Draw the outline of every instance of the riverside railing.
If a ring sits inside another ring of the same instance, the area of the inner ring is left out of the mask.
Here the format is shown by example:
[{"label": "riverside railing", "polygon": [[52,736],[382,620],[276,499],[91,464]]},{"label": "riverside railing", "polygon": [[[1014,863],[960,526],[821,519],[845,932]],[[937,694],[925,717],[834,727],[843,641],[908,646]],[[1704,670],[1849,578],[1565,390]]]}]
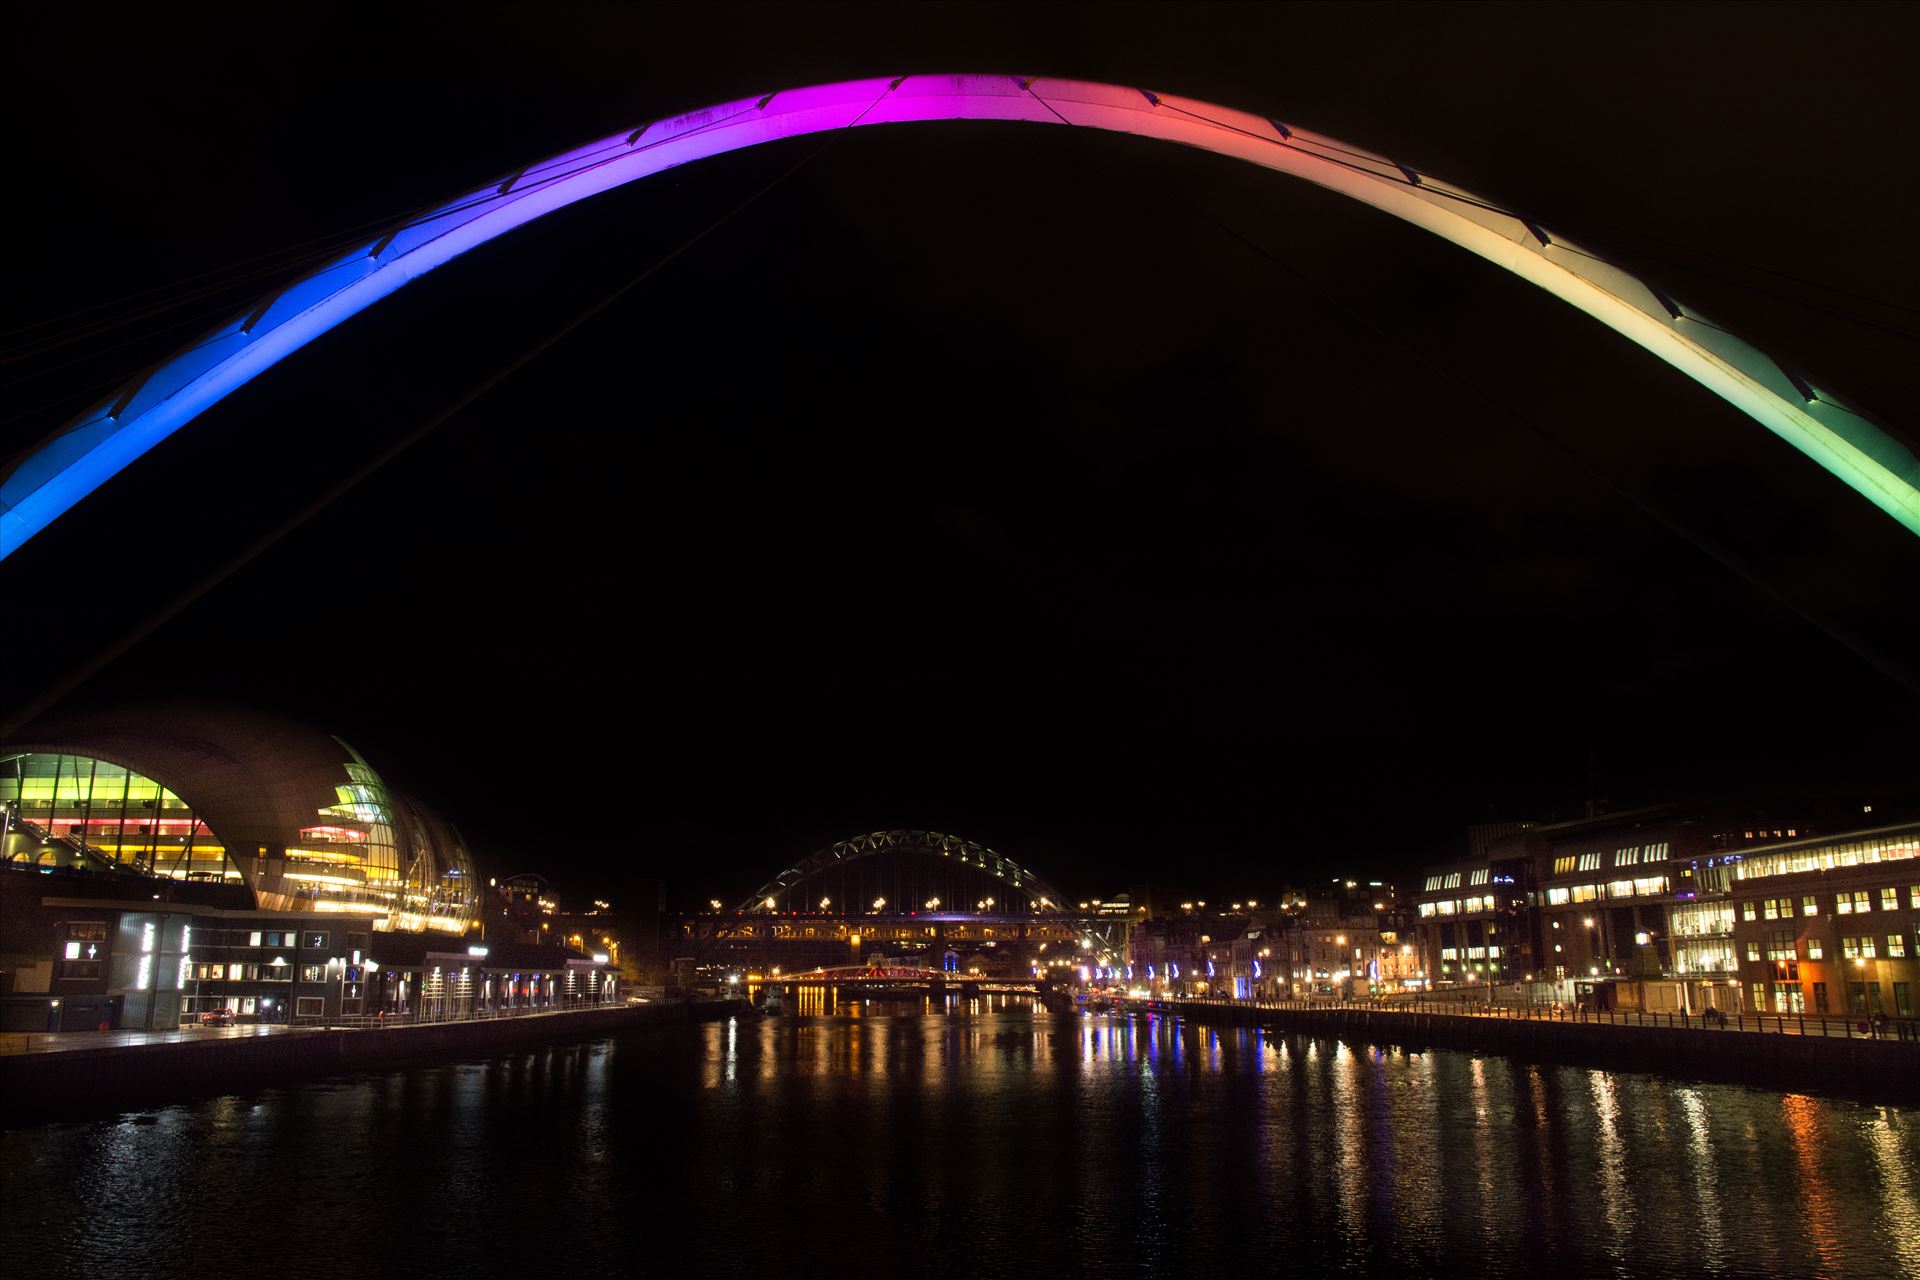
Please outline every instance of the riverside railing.
[{"label": "riverside railing", "polygon": [[1175,1008],[1185,1006],[1282,1011],[1360,1010],[1380,1014],[1418,1014],[1690,1030],[1706,1034],[1773,1034],[1890,1041],[1920,1048],[1920,1019],[1857,1015],[1846,1017],[1819,1014],[1689,1013],[1684,1011],[1600,1010],[1564,1005],[1478,1005],[1459,1000],[1398,999],[1392,1000],[1224,1000],[1184,997],[1135,998],[1133,1002]]},{"label": "riverside railing", "polygon": [[331,1028],[376,1029],[399,1026],[429,1025],[459,1022],[489,1021],[623,1007],[628,1003],[624,996],[612,999],[567,1001],[534,1005],[493,1005],[434,1007],[397,1012],[380,1011],[373,1014],[347,1015],[310,1015],[293,1018],[294,1026],[306,1028],[325,1027]]}]

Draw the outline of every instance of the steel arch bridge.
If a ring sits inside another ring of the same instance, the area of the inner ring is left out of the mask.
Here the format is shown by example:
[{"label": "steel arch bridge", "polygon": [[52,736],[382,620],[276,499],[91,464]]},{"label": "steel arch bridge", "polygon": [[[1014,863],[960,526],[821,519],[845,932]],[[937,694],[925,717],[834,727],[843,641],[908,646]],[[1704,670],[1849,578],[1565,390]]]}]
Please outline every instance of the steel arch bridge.
[{"label": "steel arch bridge", "polygon": [[776,875],[736,908],[736,914],[851,914],[1014,918],[1029,915],[1061,915],[1068,905],[1060,893],[1031,871],[987,847],[964,838],[933,831],[897,829],[859,835],[819,850]]},{"label": "steel arch bridge", "polygon": [[1304,179],[1428,230],[1520,276],[1608,326],[1708,388],[1793,445],[1915,534],[1920,536],[1920,461],[1909,446],[1861,413],[1647,282],[1517,213],[1406,164],[1261,115],[1141,89],[1053,78],[924,74],[862,80],[772,92],[648,123],[521,167],[416,215],[298,278],[122,387],[15,462],[0,480],[0,560],[137,458],[239,387],[340,323],[424,273],[509,230],[592,195],[696,160],[780,139],[874,125],[937,120],[1013,121],[1103,130],[1180,143]]},{"label": "steel arch bridge", "polygon": [[1030,980],[1034,973],[1097,958],[1108,964],[1121,950],[1126,921],[1102,916],[1089,903],[1073,904],[1034,871],[979,843],[944,833],[913,828],[869,832],[827,846],[783,869],[731,910],[719,903],[683,922],[682,933],[695,963],[770,975],[869,970],[876,966],[996,979]]}]

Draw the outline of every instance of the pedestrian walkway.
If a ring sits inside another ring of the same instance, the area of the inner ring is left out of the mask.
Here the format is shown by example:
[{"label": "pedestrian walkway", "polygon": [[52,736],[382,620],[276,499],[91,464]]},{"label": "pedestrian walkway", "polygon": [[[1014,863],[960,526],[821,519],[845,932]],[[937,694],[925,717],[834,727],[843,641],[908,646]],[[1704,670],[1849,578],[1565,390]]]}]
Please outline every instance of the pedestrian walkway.
[{"label": "pedestrian walkway", "polygon": [[1176,1009],[1185,1006],[1283,1011],[1362,1010],[1385,1015],[1414,1014],[1687,1030],[1710,1034],[1758,1034],[1880,1040],[1907,1043],[1920,1049],[1920,1020],[1793,1014],[1696,1014],[1634,1010],[1598,1011],[1560,1005],[1520,1005],[1478,1004],[1464,1000],[1401,999],[1373,1001],[1224,1000],[1162,998],[1142,1002]]},{"label": "pedestrian walkway", "polygon": [[125,1030],[107,1032],[19,1033],[0,1033],[0,1055],[34,1054],[89,1049],[250,1038],[275,1035],[297,1034],[310,1028],[270,1024],[249,1024],[218,1027],[185,1027],[155,1031]]},{"label": "pedestrian walkway", "polygon": [[15,1033],[0,1033],[0,1056],[183,1043],[194,1043],[343,1030],[379,1030],[409,1026],[550,1016],[620,1006],[621,1002],[560,1005],[516,1006],[458,1006],[389,1014],[358,1015],[298,1020],[294,1024],[242,1023],[223,1026],[185,1026],[162,1030],[134,1030]]}]

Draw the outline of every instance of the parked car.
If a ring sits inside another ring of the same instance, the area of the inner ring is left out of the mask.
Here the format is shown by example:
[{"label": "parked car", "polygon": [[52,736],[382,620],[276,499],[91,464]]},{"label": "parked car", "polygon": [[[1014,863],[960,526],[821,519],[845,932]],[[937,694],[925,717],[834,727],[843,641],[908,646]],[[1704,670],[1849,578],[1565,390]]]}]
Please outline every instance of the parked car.
[{"label": "parked car", "polygon": [[200,1016],[200,1026],[220,1026],[231,1025],[235,1019],[234,1011],[228,1007],[204,1011]]}]

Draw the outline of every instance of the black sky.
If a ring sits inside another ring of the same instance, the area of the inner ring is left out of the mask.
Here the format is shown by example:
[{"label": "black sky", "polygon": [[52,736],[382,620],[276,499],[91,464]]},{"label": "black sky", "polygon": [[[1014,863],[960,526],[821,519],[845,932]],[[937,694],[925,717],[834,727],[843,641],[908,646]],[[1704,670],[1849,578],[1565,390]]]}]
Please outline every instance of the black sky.
[{"label": "black sky", "polygon": [[[1815,796],[1920,801],[1919,699],[1831,637],[1840,629],[1908,668],[1920,667],[1920,550],[1911,536],[1729,407],[1569,309],[1430,237],[1299,183],[1157,144],[1052,129],[955,123],[841,137],[698,247],[116,661],[74,696],[98,704],[187,695],[243,701],[325,726],[457,817],[490,866],[610,889],[658,873],[683,897],[742,894],[785,858],[861,829],[920,824],[979,838],[1087,893],[1149,877],[1253,889],[1452,854],[1471,820],[1571,816],[1584,802],[1722,798],[1788,812]],[[1148,86],[1261,111],[1406,160],[1606,250],[1895,426],[1919,424],[1911,12],[1892,6],[781,6],[401,8],[353,21],[322,7],[41,8],[19,17],[5,89],[12,144],[6,329],[374,221],[590,137],[702,104],[842,77],[953,69],[1057,74]],[[143,461],[4,566],[6,702],[23,703],[198,575],[817,148],[805,140],[681,169],[552,217],[421,282],[274,370]],[[195,331],[157,326],[244,299],[236,291],[1,369],[11,453],[85,401],[40,407],[153,359]],[[1815,626],[1643,514],[1488,403],[1491,395],[1653,504],[1746,559]]]}]

